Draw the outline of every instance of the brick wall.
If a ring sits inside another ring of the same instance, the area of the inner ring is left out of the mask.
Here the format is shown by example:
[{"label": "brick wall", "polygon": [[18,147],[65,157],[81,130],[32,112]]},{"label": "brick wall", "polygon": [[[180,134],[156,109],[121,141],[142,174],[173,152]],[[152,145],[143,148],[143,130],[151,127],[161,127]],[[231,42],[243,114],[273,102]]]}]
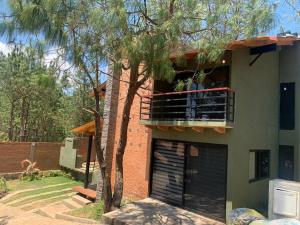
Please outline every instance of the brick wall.
[{"label": "brick wall", "polygon": [[[128,130],[128,139],[124,157],[124,196],[129,198],[138,199],[144,198],[148,196],[149,173],[150,155],[151,133],[151,129],[139,124],[139,115],[140,97],[136,94],[131,111],[130,120]],[[118,143],[120,132],[120,126],[122,118],[122,114],[125,98],[127,94],[128,84],[124,82],[120,82],[119,98],[116,125],[114,152],[115,154]],[[149,94],[152,92],[142,89],[137,92],[141,95]],[[114,181],[114,166],[112,168],[112,184]],[[122,79],[128,77],[123,71]],[[112,164],[114,165],[114,159]]]},{"label": "brick wall", "polygon": [[60,147],[63,145],[60,143],[46,143],[16,142],[11,143],[7,142],[0,142],[0,173],[9,173],[20,172],[24,169],[21,168],[21,161],[25,159],[29,159],[37,162],[38,168],[42,170],[53,170],[60,169],[59,163]]}]

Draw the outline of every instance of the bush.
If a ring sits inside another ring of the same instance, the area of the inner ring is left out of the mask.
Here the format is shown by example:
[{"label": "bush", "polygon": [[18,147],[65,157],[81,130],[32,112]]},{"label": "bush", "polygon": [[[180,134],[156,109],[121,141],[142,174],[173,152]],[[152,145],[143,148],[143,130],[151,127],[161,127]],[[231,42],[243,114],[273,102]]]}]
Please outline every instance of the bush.
[{"label": "bush", "polygon": [[21,162],[22,169],[23,168],[27,167],[26,168],[22,173],[20,178],[23,180],[27,180],[31,181],[36,180],[40,178],[40,170],[37,168],[36,163],[37,162],[31,162],[30,160],[26,159]]},{"label": "bush", "polygon": [[7,185],[6,181],[4,177],[0,177],[0,198],[4,197],[7,193],[8,191]]},{"label": "bush", "polygon": [[44,176],[47,177],[56,177],[60,176],[65,177],[71,179],[75,180],[74,179],[74,178],[71,173],[67,173],[62,171],[57,171],[58,170],[54,171],[49,171],[48,175]]},{"label": "bush", "polygon": [[103,212],[104,205],[103,201],[98,202],[100,203],[96,203],[96,208],[95,206],[94,215],[96,221],[97,219],[97,221],[101,219]]}]

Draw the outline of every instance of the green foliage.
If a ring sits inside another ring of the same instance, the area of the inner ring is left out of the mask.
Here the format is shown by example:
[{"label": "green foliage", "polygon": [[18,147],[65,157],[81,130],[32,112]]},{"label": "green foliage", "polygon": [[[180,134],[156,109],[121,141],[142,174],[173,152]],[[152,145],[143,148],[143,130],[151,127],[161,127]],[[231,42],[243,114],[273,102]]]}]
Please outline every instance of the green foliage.
[{"label": "green foliage", "polygon": [[63,177],[67,178],[71,180],[75,180],[75,179],[72,175],[71,173],[67,173],[63,171],[59,170],[60,171],[49,171],[49,173],[45,176],[43,177]]},{"label": "green foliage", "polygon": [[103,201],[100,201],[100,202],[92,204],[90,204],[81,208],[77,209],[67,212],[67,214],[78,217],[87,218],[85,219],[90,219],[98,221],[100,220],[104,211],[104,205]]},{"label": "green foliage", "polygon": [[178,80],[175,88],[175,91],[180,92],[178,91],[183,91],[185,87],[185,82],[181,80]]},{"label": "green foliage", "polygon": [[[12,52],[6,56],[0,53],[0,141],[62,141],[69,133],[70,129],[92,120],[92,116],[83,111],[84,107],[92,105],[93,100],[88,94],[86,82],[82,84],[74,85],[70,94],[65,91],[70,88],[68,79],[62,83],[60,79],[60,74],[57,74],[57,68],[51,65],[47,65],[39,58],[41,53],[36,48],[19,45],[15,45]],[[76,74],[74,76],[81,76]]]},{"label": "green foliage", "polygon": [[0,177],[0,198],[6,193],[7,193],[8,190],[7,183],[4,177]]}]

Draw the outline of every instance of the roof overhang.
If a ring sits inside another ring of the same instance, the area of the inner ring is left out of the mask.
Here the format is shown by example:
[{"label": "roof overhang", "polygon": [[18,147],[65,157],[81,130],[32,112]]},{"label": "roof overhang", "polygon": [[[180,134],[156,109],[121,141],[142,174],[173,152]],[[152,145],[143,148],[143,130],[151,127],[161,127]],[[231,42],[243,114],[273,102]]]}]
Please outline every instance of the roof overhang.
[{"label": "roof overhang", "polygon": [[[106,87],[106,81],[104,82],[97,87],[97,92],[101,93],[100,94],[100,97],[103,98],[105,97]],[[95,96],[94,91],[93,91],[89,93],[89,97],[90,96],[94,97]]]},{"label": "roof overhang", "polygon": [[[265,46],[270,45],[282,46],[293,45],[295,42],[300,41],[300,38],[295,36],[278,37],[276,36],[261,36],[255,38],[231,41],[224,49],[227,50],[231,51],[241,49],[248,49]],[[173,60],[181,56],[183,56],[187,59],[192,59],[197,56],[197,54],[202,50],[198,49],[192,49],[191,47],[187,47],[185,50],[184,47],[180,49],[175,51],[170,54],[170,59]]]},{"label": "roof overhang", "polygon": [[226,49],[229,50],[233,50],[247,48],[251,48],[258,47],[275,44],[278,46],[280,46],[293,45],[295,42],[300,40],[300,38],[299,38],[295,36],[280,37],[272,36],[260,36],[262,37],[251,38],[253,39],[236,40],[232,41],[227,47]]},{"label": "roof overhang", "polygon": [[[91,121],[87,123],[75,128],[71,130],[72,132],[78,135],[94,135],[95,133],[95,121]],[[103,120],[104,119],[100,119],[100,125],[101,127],[100,128],[102,132]]]}]

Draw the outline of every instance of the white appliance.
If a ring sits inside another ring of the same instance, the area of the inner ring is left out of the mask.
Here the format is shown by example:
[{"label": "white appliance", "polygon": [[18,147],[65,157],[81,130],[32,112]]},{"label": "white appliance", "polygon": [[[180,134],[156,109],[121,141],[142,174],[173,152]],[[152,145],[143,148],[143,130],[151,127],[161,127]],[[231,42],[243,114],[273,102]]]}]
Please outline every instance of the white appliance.
[{"label": "white appliance", "polygon": [[275,219],[286,218],[292,218],[300,220],[300,182],[289,181],[277,179],[270,181],[269,186],[269,210],[268,215],[271,220]]}]

